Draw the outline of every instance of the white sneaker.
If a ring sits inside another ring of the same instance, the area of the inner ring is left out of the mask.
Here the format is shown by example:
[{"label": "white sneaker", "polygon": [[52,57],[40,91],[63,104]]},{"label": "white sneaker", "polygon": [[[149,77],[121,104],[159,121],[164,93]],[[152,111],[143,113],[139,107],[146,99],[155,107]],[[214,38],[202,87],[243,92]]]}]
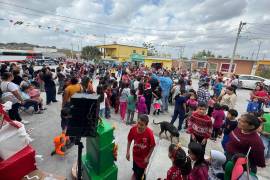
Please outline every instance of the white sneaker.
[{"label": "white sneaker", "polygon": [[23,120],[20,122],[26,125],[27,124],[29,124],[29,121]]}]

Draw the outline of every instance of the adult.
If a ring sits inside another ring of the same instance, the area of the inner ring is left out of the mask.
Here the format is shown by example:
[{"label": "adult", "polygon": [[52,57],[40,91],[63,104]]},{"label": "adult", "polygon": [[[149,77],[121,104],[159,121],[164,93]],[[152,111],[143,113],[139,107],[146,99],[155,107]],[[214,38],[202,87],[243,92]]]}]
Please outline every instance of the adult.
[{"label": "adult", "polygon": [[20,116],[19,112],[19,108],[24,102],[24,101],[20,94],[18,85],[12,82],[12,81],[14,78],[11,72],[6,72],[2,74],[1,90],[3,94],[2,95],[2,100],[4,103],[8,101],[10,101],[12,102],[12,106],[8,113],[11,119],[19,121],[26,124],[30,122],[27,121],[23,121]]},{"label": "adult", "polygon": [[265,103],[267,99],[268,95],[266,91],[262,88],[264,87],[260,85],[257,85],[255,88],[255,90],[251,92],[250,97],[251,95],[251,100],[255,98],[257,98],[259,103],[259,110],[263,109],[262,108],[263,103]]},{"label": "adult", "polygon": [[42,78],[43,78],[45,88],[46,96],[46,104],[48,105],[52,102],[57,102],[56,97],[56,87],[53,76],[52,72],[51,72],[49,67],[46,68],[42,70],[43,72]]},{"label": "adult", "polygon": [[208,104],[208,102],[210,99],[209,84],[210,83],[204,82],[199,88],[197,92],[198,103],[200,104],[201,103]]},{"label": "adult", "polygon": [[63,99],[62,106],[63,107],[67,105],[69,105],[70,100],[72,96],[76,93],[82,92],[83,90],[83,89],[80,83],[78,83],[78,79],[76,77],[72,77],[70,83],[70,85],[69,85],[65,88],[64,93]]},{"label": "adult", "polygon": [[165,71],[163,76],[160,76],[158,79],[160,83],[160,86],[162,90],[162,112],[166,111],[167,113],[168,111],[168,102],[170,91],[172,87],[173,82],[171,78],[169,77],[169,73],[166,71]]},{"label": "adult", "polygon": [[233,87],[230,86],[226,88],[225,94],[221,96],[221,99],[220,103],[221,105],[225,105],[229,107],[229,109],[234,109],[235,105],[236,105],[236,101],[237,97],[235,93],[235,91]]},{"label": "adult", "polygon": [[20,86],[21,82],[23,81],[23,79],[20,75],[20,69],[19,68],[15,68],[15,70],[14,68],[12,72],[13,74],[13,78],[12,82],[19,86]]},{"label": "adult", "polygon": [[61,63],[60,62],[59,67],[56,68],[57,74],[56,73],[58,80],[59,86],[58,88],[58,92],[56,93],[60,94],[62,93],[64,89],[63,89],[66,76],[65,75],[64,70],[63,63]]},{"label": "adult", "polygon": [[226,146],[227,154],[228,159],[230,159],[236,154],[240,153],[246,156],[249,151],[248,158],[250,163],[250,167],[252,172],[256,173],[257,169],[257,165],[259,167],[265,167],[264,149],[264,145],[257,132],[257,130],[259,127],[261,122],[260,121],[256,116],[248,114],[244,114],[239,118],[238,123],[238,128],[237,128],[231,132],[229,136],[229,140]]}]

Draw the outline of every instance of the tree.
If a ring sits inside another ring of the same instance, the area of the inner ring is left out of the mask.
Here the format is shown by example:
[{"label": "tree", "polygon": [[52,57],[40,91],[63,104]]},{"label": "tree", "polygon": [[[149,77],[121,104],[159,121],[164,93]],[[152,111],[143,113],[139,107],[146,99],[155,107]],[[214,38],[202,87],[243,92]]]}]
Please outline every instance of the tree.
[{"label": "tree", "polygon": [[215,56],[212,52],[208,50],[207,53],[204,49],[203,51],[199,51],[198,53],[193,54],[192,58],[193,57],[195,59],[204,59],[208,57],[215,57]]},{"label": "tree", "polygon": [[81,58],[87,60],[93,60],[97,61],[101,59],[102,54],[98,48],[93,46],[86,46],[84,47],[83,48],[81,54]]},{"label": "tree", "polygon": [[158,55],[158,52],[152,43],[143,42],[145,43],[142,44],[144,48],[147,48],[147,56],[154,56]]}]

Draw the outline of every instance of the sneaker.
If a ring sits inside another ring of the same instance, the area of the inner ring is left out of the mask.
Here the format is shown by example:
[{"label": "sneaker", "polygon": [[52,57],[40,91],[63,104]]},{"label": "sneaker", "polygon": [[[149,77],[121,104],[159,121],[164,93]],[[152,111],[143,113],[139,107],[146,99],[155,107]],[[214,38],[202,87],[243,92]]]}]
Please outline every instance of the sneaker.
[{"label": "sneaker", "polygon": [[52,101],[53,103],[58,102],[57,100],[54,100]]},{"label": "sneaker", "polygon": [[20,122],[26,125],[29,124],[29,121],[23,120]]}]

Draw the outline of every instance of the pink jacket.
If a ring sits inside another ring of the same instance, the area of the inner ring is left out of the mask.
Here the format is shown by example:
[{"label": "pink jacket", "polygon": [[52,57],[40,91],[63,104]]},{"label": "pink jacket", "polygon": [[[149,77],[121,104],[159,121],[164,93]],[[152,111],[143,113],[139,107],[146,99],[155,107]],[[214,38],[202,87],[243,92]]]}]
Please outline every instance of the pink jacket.
[{"label": "pink jacket", "polygon": [[147,114],[147,107],[145,103],[145,99],[144,96],[140,96],[140,97],[137,104],[137,109],[138,113],[143,114]]}]

